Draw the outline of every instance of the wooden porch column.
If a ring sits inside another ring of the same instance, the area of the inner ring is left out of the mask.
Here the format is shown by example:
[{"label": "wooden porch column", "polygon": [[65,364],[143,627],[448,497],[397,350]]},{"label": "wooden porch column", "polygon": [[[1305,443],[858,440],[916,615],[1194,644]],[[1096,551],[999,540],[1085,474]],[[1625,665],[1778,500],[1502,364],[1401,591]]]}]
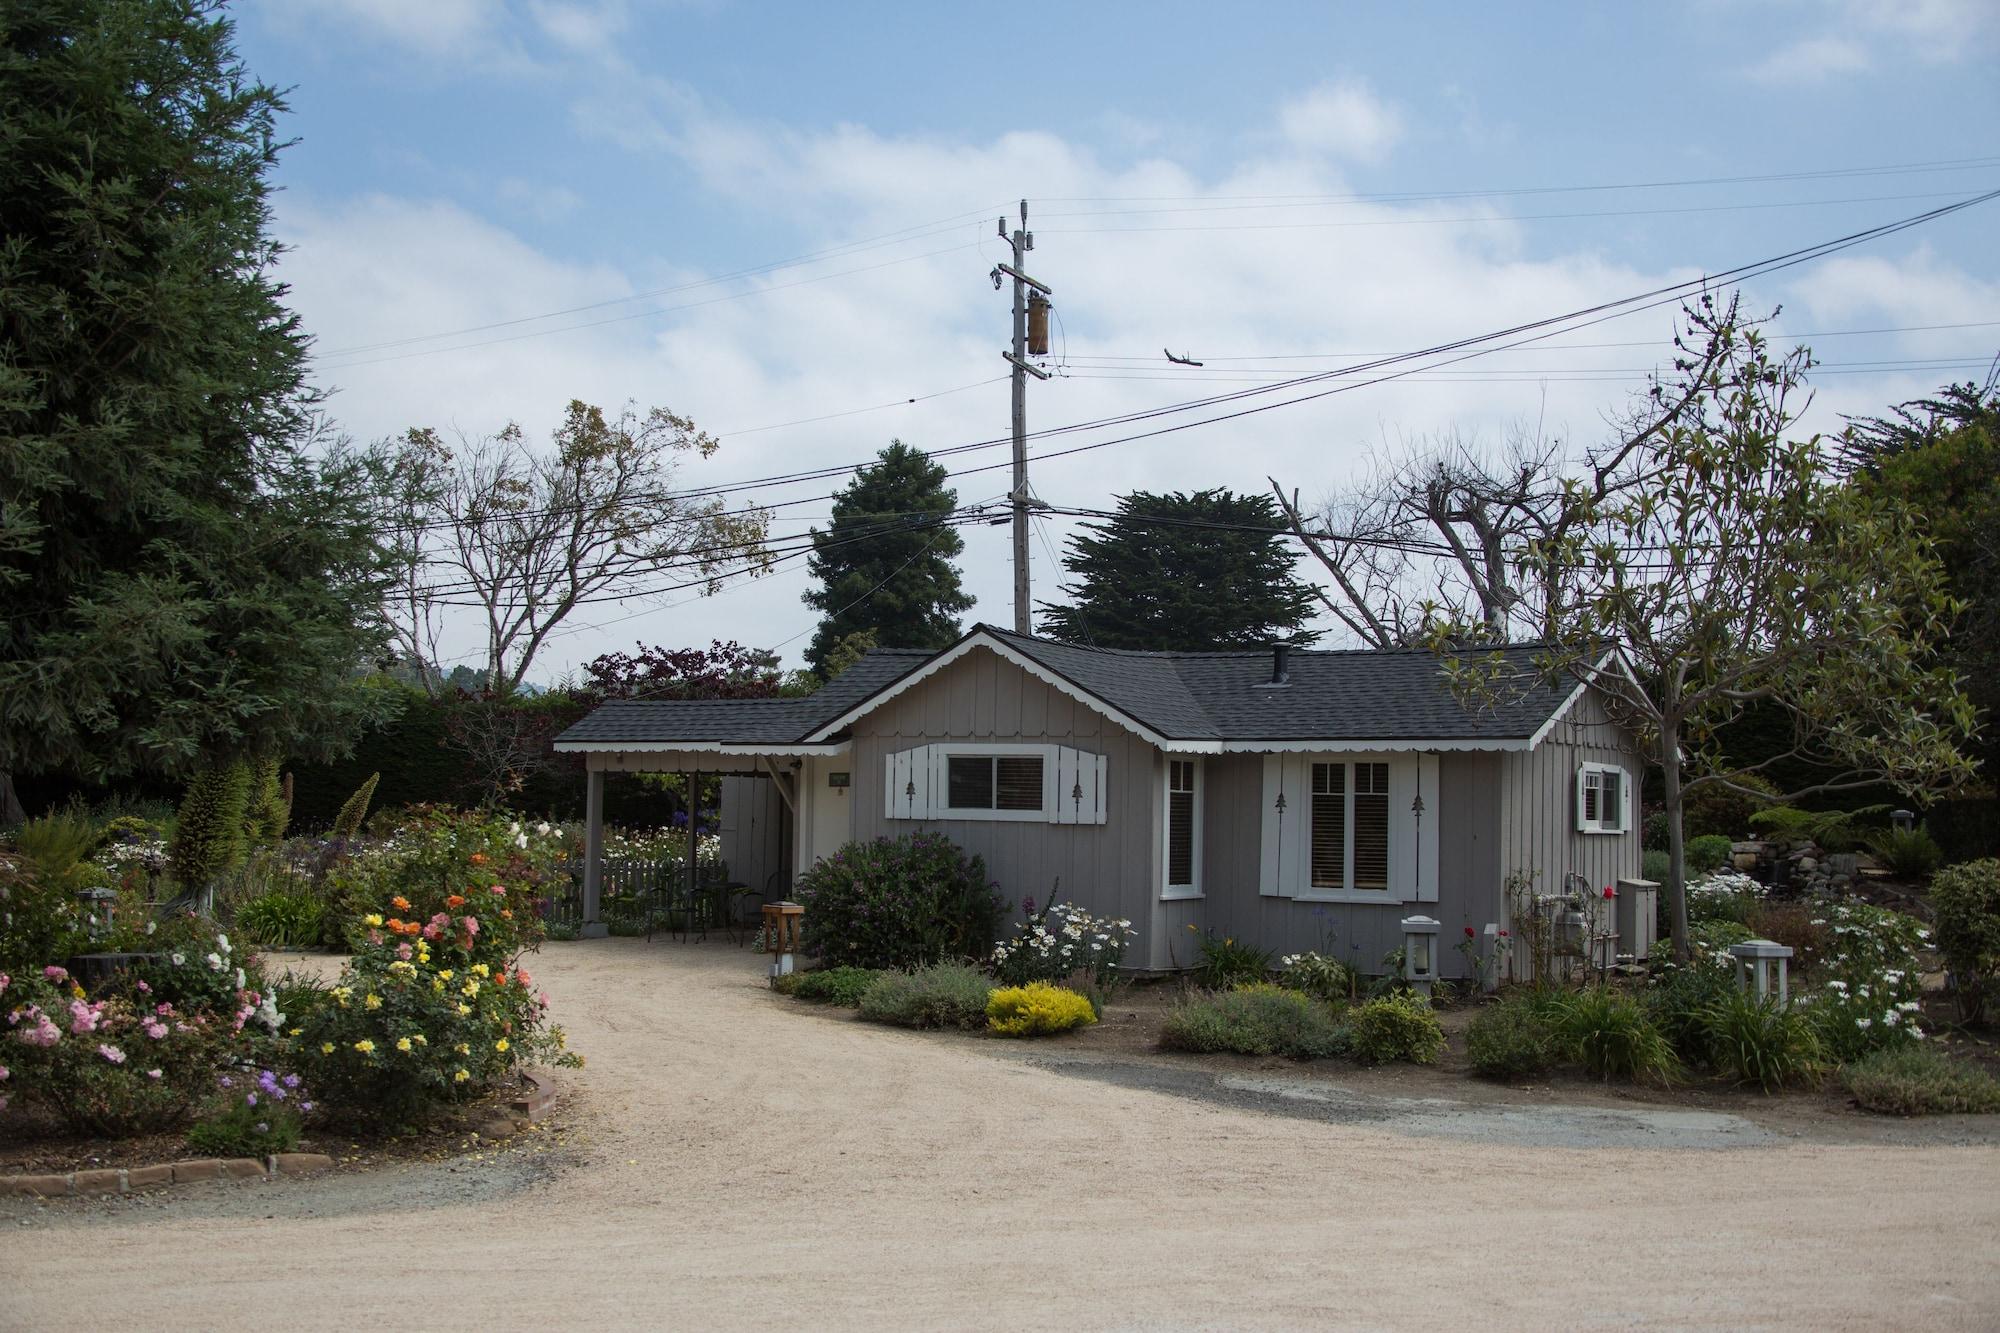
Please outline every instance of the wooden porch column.
[{"label": "wooden porch column", "polygon": [[594,765],[587,770],[586,805],[586,836],[583,887],[581,937],[594,938],[608,935],[608,928],[600,919],[602,871],[604,837],[603,822],[604,770]]}]

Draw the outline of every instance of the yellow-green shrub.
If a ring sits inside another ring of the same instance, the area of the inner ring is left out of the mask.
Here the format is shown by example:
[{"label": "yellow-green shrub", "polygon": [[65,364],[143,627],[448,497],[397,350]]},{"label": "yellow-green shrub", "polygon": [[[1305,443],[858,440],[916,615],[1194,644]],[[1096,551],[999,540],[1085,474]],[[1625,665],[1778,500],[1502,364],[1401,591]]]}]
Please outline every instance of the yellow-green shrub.
[{"label": "yellow-green shrub", "polygon": [[999,988],[993,991],[987,1005],[988,1025],[995,1034],[1006,1036],[1032,1036],[1058,1033],[1097,1021],[1095,1012],[1088,998],[1074,991],[1045,982],[1034,982],[1024,986]]}]

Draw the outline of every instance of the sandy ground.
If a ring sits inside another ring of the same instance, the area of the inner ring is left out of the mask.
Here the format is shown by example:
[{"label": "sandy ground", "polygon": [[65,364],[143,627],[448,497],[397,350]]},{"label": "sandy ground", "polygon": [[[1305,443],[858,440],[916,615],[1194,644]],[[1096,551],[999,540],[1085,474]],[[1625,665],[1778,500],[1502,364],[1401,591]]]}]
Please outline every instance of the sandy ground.
[{"label": "sandy ground", "polygon": [[889,1031],[807,1011],[766,991],[756,957],[729,947],[606,940],[549,947],[536,968],[590,1065],[578,1075],[566,1146],[309,1180],[183,1187],[135,1201],[0,1202],[0,1326],[104,1328],[609,1327],[1028,1328],[1532,1326],[1989,1327],[2000,1325],[2000,1157],[1989,1123],[1901,1143],[1801,1140],[1729,1115],[1383,1097],[1272,1067],[1097,1059],[1072,1042],[1032,1047]]}]

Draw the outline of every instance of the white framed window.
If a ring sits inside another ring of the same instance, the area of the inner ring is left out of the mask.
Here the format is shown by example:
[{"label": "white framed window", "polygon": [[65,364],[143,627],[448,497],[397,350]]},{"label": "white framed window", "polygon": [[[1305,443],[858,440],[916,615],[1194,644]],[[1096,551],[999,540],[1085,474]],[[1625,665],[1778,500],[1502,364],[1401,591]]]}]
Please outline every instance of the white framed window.
[{"label": "white framed window", "polygon": [[1163,818],[1163,871],[1162,898],[1192,898],[1202,896],[1201,867],[1203,854],[1202,813],[1204,766],[1199,758],[1182,759],[1167,757]]},{"label": "white framed window", "polygon": [[1328,761],[1311,763],[1311,800],[1309,838],[1309,887],[1316,891],[1388,892],[1389,886],[1389,764],[1381,761]]},{"label": "white framed window", "polygon": [[1011,821],[1068,824],[1104,824],[1107,817],[1106,756],[1049,744],[969,741],[932,743],[885,754],[884,814],[890,819]]},{"label": "white framed window", "polygon": [[1630,831],[1633,796],[1629,775],[1615,764],[1585,763],[1579,766],[1576,776],[1576,828],[1579,833],[1600,834],[1622,834]]}]

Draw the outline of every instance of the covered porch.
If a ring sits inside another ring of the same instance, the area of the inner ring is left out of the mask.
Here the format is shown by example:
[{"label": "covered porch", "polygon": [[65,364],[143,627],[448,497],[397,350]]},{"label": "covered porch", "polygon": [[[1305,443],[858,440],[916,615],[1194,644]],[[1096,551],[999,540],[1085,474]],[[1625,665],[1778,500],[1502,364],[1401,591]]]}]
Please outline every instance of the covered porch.
[{"label": "covered porch", "polygon": [[[581,881],[581,935],[598,938],[609,933],[604,914],[606,871],[605,780],[610,773],[675,774],[687,778],[690,853],[685,859],[685,905],[695,904],[703,892],[693,837],[704,819],[713,816],[721,839],[722,879],[737,886],[740,895],[768,902],[785,897],[797,875],[847,840],[851,826],[846,744],[819,745],[693,742],[645,747],[563,739],[555,748],[583,754],[586,771],[585,845]],[[719,778],[717,799],[704,807],[703,781]]]}]

